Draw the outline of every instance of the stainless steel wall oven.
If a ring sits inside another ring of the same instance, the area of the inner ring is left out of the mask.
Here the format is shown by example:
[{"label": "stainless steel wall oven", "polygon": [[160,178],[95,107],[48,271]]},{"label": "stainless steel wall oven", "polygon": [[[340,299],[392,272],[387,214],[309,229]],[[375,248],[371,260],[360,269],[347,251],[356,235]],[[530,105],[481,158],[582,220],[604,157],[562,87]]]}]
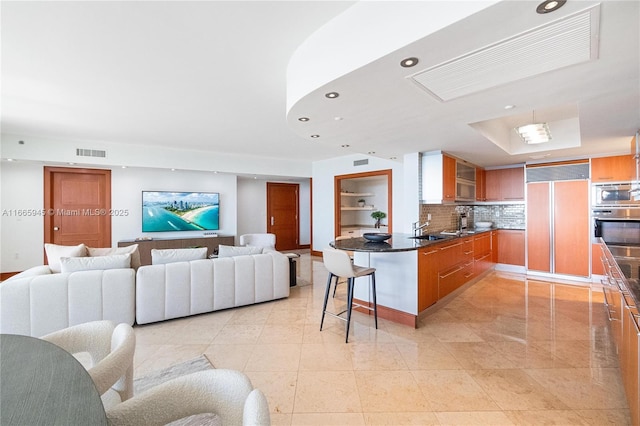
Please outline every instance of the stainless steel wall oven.
[{"label": "stainless steel wall oven", "polygon": [[607,208],[595,209],[592,211],[593,225],[593,236],[602,238],[608,247],[624,275],[628,278],[636,279],[640,278],[640,208],[613,208]]}]

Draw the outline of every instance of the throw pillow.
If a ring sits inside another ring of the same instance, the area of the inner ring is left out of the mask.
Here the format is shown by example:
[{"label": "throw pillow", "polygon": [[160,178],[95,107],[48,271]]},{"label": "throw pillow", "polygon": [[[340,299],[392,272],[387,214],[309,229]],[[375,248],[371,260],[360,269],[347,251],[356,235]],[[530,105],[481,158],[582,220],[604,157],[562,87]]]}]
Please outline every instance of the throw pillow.
[{"label": "throw pillow", "polygon": [[140,265],[141,267],[140,258],[140,254],[138,248],[138,244],[134,244],[129,246],[124,247],[110,248],[95,248],[87,247],[88,255],[89,257],[106,256],[120,254],[131,254],[131,267],[137,270]]},{"label": "throw pillow", "polygon": [[92,270],[121,269],[131,267],[131,253],[122,254],[106,256],[88,257],[64,257],[60,258],[61,270],[64,273]]},{"label": "throw pillow", "polygon": [[200,248],[176,249],[151,249],[152,265],[165,264],[169,263],[190,261],[193,260],[206,259],[207,253],[207,247]]},{"label": "throw pillow", "polygon": [[246,246],[235,246],[219,245],[218,250],[218,258],[227,257],[231,257],[249,255],[260,254],[264,251],[262,247]]},{"label": "throw pillow", "polygon": [[86,257],[86,247],[83,243],[76,246],[66,246],[46,243],[45,246],[45,251],[49,266],[52,272],[57,273],[61,273],[60,257]]}]

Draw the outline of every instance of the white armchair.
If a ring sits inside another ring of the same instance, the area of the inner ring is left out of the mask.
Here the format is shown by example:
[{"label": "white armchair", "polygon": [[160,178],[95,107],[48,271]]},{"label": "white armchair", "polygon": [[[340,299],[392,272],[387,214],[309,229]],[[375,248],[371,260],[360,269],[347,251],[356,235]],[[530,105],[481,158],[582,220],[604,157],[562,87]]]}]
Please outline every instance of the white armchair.
[{"label": "white armchair", "polygon": [[276,238],[275,234],[267,233],[257,233],[253,234],[245,234],[240,236],[239,242],[241,246],[249,246],[270,248],[275,249],[276,242]]},{"label": "white armchair", "polygon": [[133,396],[133,360],[135,349],[135,333],[130,325],[123,323],[116,326],[110,321],[95,321],[74,326],[43,336],[42,339],[54,344],[75,356],[87,370],[95,384],[105,407],[119,403]]},{"label": "white armchair", "polygon": [[111,426],[163,425],[195,414],[210,413],[219,415],[221,425],[270,425],[270,419],[268,403],[263,393],[253,387],[247,376],[241,372],[232,370],[219,369],[198,372],[167,381],[106,410],[108,421]]}]

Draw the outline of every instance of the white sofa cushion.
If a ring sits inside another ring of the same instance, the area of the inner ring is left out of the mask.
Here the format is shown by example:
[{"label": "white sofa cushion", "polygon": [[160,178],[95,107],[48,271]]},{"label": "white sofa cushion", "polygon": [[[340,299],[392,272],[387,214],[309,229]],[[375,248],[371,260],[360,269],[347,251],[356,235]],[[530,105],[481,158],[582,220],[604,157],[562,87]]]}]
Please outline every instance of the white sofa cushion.
[{"label": "white sofa cushion", "polygon": [[219,245],[218,250],[218,257],[231,257],[251,255],[259,254],[263,253],[263,248],[255,246],[235,246]]},{"label": "white sofa cushion", "polygon": [[172,249],[151,249],[152,265],[167,264],[167,263],[184,262],[195,260],[206,259],[207,253],[207,247],[200,248]]},{"label": "white sofa cushion", "polygon": [[138,248],[138,244],[134,244],[129,246],[112,248],[95,248],[87,247],[88,256],[92,257],[103,256],[107,256],[120,254],[124,254],[131,253],[131,267],[137,270],[137,268],[141,265],[140,260],[140,254]]},{"label": "white sofa cushion", "polygon": [[106,256],[90,257],[64,257],[60,258],[61,268],[61,273],[66,273],[91,270],[103,270],[112,269],[131,268],[131,253]]},{"label": "white sofa cushion", "polygon": [[86,247],[83,243],[76,246],[67,246],[47,243],[44,245],[49,267],[53,273],[61,273],[60,257],[84,257],[87,253]]}]

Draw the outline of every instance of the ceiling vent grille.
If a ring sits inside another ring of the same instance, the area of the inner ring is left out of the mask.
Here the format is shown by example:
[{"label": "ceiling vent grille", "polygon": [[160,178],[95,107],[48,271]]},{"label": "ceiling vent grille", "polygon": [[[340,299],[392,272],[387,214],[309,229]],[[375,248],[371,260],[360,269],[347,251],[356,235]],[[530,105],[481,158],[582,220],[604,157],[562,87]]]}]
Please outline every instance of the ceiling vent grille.
[{"label": "ceiling vent grille", "polygon": [[484,90],[598,58],[599,5],[493,44],[419,72],[408,78],[440,100],[447,101]]},{"label": "ceiling vent grille", "polygon": [[354,166],[359,166],[366,165],[370,162],[369,161],[368,159],[363,159],[361,160],[355,160],[353,163]]},{"label": "ceiling vent grille", "polygon": [[76,156],[87,157],[93,157],[106,158],[106,152],[105,150],[101,150],[87,149],[77,148],[76,151]]}]

